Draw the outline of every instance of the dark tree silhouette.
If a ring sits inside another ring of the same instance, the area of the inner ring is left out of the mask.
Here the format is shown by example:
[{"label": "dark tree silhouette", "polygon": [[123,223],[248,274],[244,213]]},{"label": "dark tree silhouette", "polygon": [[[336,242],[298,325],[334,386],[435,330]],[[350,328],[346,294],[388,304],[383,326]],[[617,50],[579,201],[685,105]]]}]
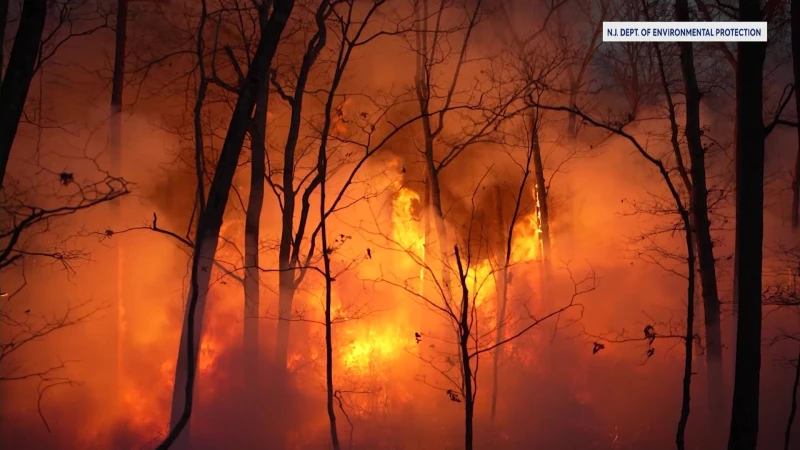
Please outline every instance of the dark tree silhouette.
[{"label": "dark tree silhouette", "polygon": [[[767,44],[756,42],[742,42],[737,45],[736,86],[736,114],[737,118],[735,163],[736,171],[736,218],[735,241],[738,263],[734,269],[735,282],[738,287],[738,316],[736,344],[735,378],[728,450],[756,450],[758,436],[761,352],[762,305],[761,298],[764,189],[764,141],[765,129],[762,117],[763,105],[763,68]],[[739,20],[757,22],[763,19],[760,0],[741,0],[739,7]]]},{"label": "dark tree silhouette", "polygon": [[[0,88],[0,189],[4,188],[4,180],[12,146],[16,135],[38,59],[47,12],[47,0],[24,0],[21,17],[9,60],[2,78],[2,84]],[[0,39],[4,36],[5,27],[8,13],[8,0],[3,0],[0,9]]]}]

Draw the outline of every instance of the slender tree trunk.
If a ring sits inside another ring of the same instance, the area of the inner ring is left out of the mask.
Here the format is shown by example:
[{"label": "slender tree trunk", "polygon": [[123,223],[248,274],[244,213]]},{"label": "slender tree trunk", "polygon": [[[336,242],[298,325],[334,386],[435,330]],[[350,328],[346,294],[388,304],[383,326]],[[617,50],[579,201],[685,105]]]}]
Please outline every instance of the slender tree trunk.
[{"label": "slender tree trunk", "polygon": [[[315,15],[317,26],[316,32],[310,39],[299,71],[291,106],[290,124],[284,151],[282,188],[283,202],[281,233],[279,248],[279,315],[276,345],[276,357],[277,371],[274,386],[274,399],[280,405],[291,401],[287,366],[290,341],[292,307],[295,293],[305,269],[298,269],[299,256],[310,208],[310,195],[322,181],[318,174],[305,190],[300,199],[300,212],[296,229],[295,224],[298,200],[295,184],[295,151],[299,138],[305,89],[312,67],[326,44],[326,36],[325,21],[332,12],[329,1],[325,0],[318,5]],[[289,426],[286,417],[279,417],[277,426],[278,434],[274,438],[276,447],[281,448],[286,436],[284,431]]]},{"label": "slender tree trunk", "polygon": [[[530,174],[530,168],[534,158],[533,144],[528,149],[521,181],[517,191],[513,212],[507,224],[508,228],[505,237],[501,234],[500,239],[503,246],[503,254],[501,255],[502,267],[498,288],[499,309],[498,316],[498,328],[495,342],[497,346],[494,351],[493,382],[491,413],[491,419],[494,420],[496,415],[496,407],[499,387],[498,383],[499,377],[498,365],[501,357],[500,344],[504,338],[504,322],[506,314],[508,291],[511,275],[509,264],[511,258],[515,227],[520,214],[524,192],[528,187],[528,181]],[[504,217],[502,207],[502,200],[499,187],[496,191],[496,198],[498,209],[498,226],[501,230],[504,225]]]},{"label": "slender tree trunk", "polygon": [[[118,0],[118,7],[116,24],[114,66],[113,71],[111,100],[110,137],[111,170],[113,175],[120,176],[121,172],[121,140],[122,129],[121,122],[122,100],[124,81],[127,21],[128,4],[127,0]],[[115,213],[119,214],[119,204],[116,199],[112,204],[114,205]]]},{"label": "slender tree trunk", "polygon": [[797,410],[797,398],[798,388],[800,385],[800,354],[798,354],[798,358],[796,362],[796,367],[791,396],[791,407],[786,426],[784,442],[784,450],[790,450],[791,434],[793,425]]},{"label": "slender tree trunk", "polygon": [[678,450],[683,450],[686,448],[685,443],[685,433],[691,409],[691,380],[692,374],[693,352],[694,320],[695,276],[695,263],[694,246],[689,212],[681,208],[682,221],[684,226],[687,255],[688,272],[687,283],[687,312],[686,333],[684,338],[685,350],[685,356],[683,380],[681,411],[676,434],[676,445]]},{"label": "slender tree trunk", "polygon": [[[121,148],[122,136],[122,101],[124,81],[128,3],[127,0],[118,0],[116,24],[114,63],[112,81],[111,104],[111,114],[109,124],[109,136],[111,167],[112,176],[122,177],[122,152]],[[119,239],[111,250],[114,263],[111,267],[111,284],[115,290],[114,294],[116,302],[113,309],[115,320],[114,325],[115,352],[113,356],[115,373],[113,379],[118,383],[118,379],[122,372],[123,357],[125,309],[122,280],[123,268],[123,250]],[[109,203],[112,219],[117,227],[122,228],[120,199],[116,198]]]},{"label": "slender tree trunk", "polygon": [[[262,31],[260,40],[237,100],[220,154],[206,203],[197,225],[192,272],[192,280],[178,355],[175,379],[170,433],[157,449],[162,450],[169,448],[178,438],[191,417],[198,351],[212,267],[229,193],[253,110],[257,102],[258,93],[266,82],[268,70],[289,17],[294,6],[294,0],[275,0],[272,14]],[[188,435],[184,437],[180,447],[188,449]],[[265,2],[263,8],[269,7]]]},{"label": "slender tree trunk", "polygon": [[[734,276],[738,283],[739,310],[736,348],[735,379],[728,450],[756,450],[759,424],[759,402],[761,351],[762,302],[762,262],[764,182],[764,126],[762,117],[763,109],[763,69],[766,43],[739,43],[736,91],[738,126],[736,140],[736,226],[735,237],[739,260]],[[740,0],[740,21],[762,21],[760,0]]]},{"label": "slender tree trunk", "polygon": [[[691,165],[691,200],[690,207],[696,242],[704,311],[705,330],[706,334],[707,382],[711,423],[718,424],[724,410],[724,395],[723,382],[720,307],[717,285],[714,254],[708,212],[708,195],[705,162],[705,151],[701,140],[700,107],[701,97],[694,66],[693,43],[679,43],[681,65],[686,101],[686,120],[684,132],[687,140]],[[677,21],[690,21],[688,0],[677,0],[675,5]]]},{"label": "slender tree trunk", "polygon": [[578,86],[577,81],[571,73],[573,69],[569,69],[570,74],[569,101],[569,106],[572,110],[568,113],[567,130],[567,136],[570,142],[574,142],[577,137],[577,118],[574,110],[577,106]]},{"label": "slender tree trunk", "polygon": [[[504,339],[505,333],[504,323],[506,316],[509,270],[507,257],[504,242],[505,239],[501,231],[499,243],[502,249],[500,256],[500,270],[495,274],[497,298],[497,326],[496,330],[495,343],[499,343]],[[496,417],[497,404],[499,388],[499,367],[502,354],[499,344],[494,350],[492,372],[493,372],[492,383],[491,408],[491,419],[493,423]],[[496,186],[495,191],[495,198],[497,209],[497,226],[498,230],[503,230],[504,226],[504,217],[502,205],[502,200],[500,188]]]},{"label": "slender tree trunk", "polygon": [[[793,73],[796,87],[800,81],[800,0],[791,0],[791,41],[793,68]],[[796,131],[798,136],[798,150],[796,154],[795,165],[793,176],[792,189],[793,195],[791,213],[792,227],[796,229],[800,221],[800,127],[796,127]],[[795,99],[796,111],[800,111],[800,95],[795,94]]]},{"label": "slender tree trunk", "polygon": [[466,272],[461,261],[458,246],[454,246],[454,256],[456,260],[461,290],[461,302],[460,317],[458,318],[459,344],[459,351],[461,359],[462,379],[462,393],[464,398],[465,422],[464,450],[473,450],[474,433],[473,429],[474,407],[474,397],[473,374],[469,349],[469,343],[471,338],[470,297],[468,288],[466,282]]},{"label": "slender tree trunk", "polygon": [[[0,189],[2,189],[12,147],[23,111],[32,79],[34,74],[47,13],[47,0],[24,0],[17,32],[7,66],[2,81],[0,89]],[[7,16],[7,5],[8,1],[4,1],[6,10]],[[3,30],[5,27],[5,20],[3,20]]]},{"label": "slender tree trunk", "polygon": [[[329,98],[326,110],[326,117],[322,135],[322,144],[319,151],[318,173],[322,181],[320,185],[320,217],[322,249],[325,277],[325,331],[326,353],[326,386],[327,400],[326,404],[329,421],[329,428],[333,450],[340,450],[340,445],[334,403],[335,395],[333,373],[332,319],[331,315],[332,303],[332,286],[333,276],[331,272],[331,264],[330,255],[332,251],[329,247],[327,232],[326,184],[327,168],[327,156],[326,151],[327,137],[330,127],[331,119],[330,114],[333,98],[332,94]],[[332,91],[336,90],[334,85]]]},{"label": "slender tree trunk", "polygon": [[[257,399],[262,399],[260,367],[259,337],[260,285],[259,252],[261,214],[264,198],[266,162],[265,145],[268,97],[269,93],[268,85],[264,83],[259,92],[250,132],[251,148],[251,161],[250,188],[245,223],[245,244],[244,305],[243,326],[244,380],[245,389],[253,390]],[[247,424],[245,435],[248,440],[254,439],[256,432],[256,425],[251,419]]]},{"label": "slender tree trunk", "polygon": [[[200,20],[198,27],[196,52],[198,65],[199,83],[193,112],[195,148],[195,172],[197,187],[196,194],[197,218],[198,222],[203,217],[206,206],[206,178],[205,149],[202,117],[204,104],[208,86],[203,56],[205,50],[203,34],[207,17],[206,2],[203,0]],[[186,403],[186,395],[182,396],[177,390],[178,386],[173,385],[173,399],[170,422],[171,430],[175,429],[180,420],[179,413]],[[200,278],[196,284],[193,278],[190,287],[190,299],[197,295],[198,302],[202,300],[197,317],[193,316],[192,320],[202,324],[204,320],[205,304],[205,297],[200,298],[196,288],[209,281]],[[187,420],[183,433],[179,435],[176,444],[179,449],[188,449],[191,430],[190,424]],[[181,356],[182,340],[179,348],[178,361],[176,365],[176,384],[180,371],[181,363],[188,365],[187,353]],[[181,340],[190,328],[188,309],[185,313]],[[193,271],[199,270],[198,250],[196,248],[193,260]],[[200,273],[197,277],[210,276],[210,274]],[[194,348],[199,348],[199,341],[195,344],[193,339]],[[198,223],[197,234],[200,228]]]},{"label": "slender tree trunk", "polygon": [[316,16],[323,19],[308,44],[299,73],[294,95],[292,99],[290,124],[284,152],[282,188],[283,196],[282,224],[279,248],[279,316],[276,354],[281,379],[285,378],[290,334],[291,309],[297,284],[296,269],[302,237],[307,221],[310,193],[320,182],[318,175],[303,195],[297,232],[295,236],[295,215],[297,208],[297,194],[295,190],[295,151],[299,138],[305,89],[311,70],[319,54],[326,44],[326,33],[324,20],[331,14],[330,1],[322,1],[317,9]]}]

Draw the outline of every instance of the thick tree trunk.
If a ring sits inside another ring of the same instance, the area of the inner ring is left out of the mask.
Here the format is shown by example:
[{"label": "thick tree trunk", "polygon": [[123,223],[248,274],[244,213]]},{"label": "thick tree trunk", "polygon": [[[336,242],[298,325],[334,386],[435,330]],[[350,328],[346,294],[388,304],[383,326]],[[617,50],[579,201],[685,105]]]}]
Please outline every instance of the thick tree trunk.
[{"label": "thick tree trunk", "polygon": [[[0,189],[2,189],[12,147],[23,111],[32,79],[34,74],[47,13],[47,0],[25,0],[23,6],[17,32],[9,59],[0,88]],[[2,17],[4,30],[6,17]],[[5,5],[7,15],[7,1],[2,1]]]},{"label": "thick tree trunk", "polygon": [[[717,285],[714,254],[708,212],[708,194],[706,178],[705,153],[701,139],[700,110],[701,97],[694,66],[693,43],[679,43],[681,65],[686,101],[686,120],[684,132],[687,140],[691,164],[691,217],[695,235],[702,293],[706,337],[707,379],[711,424],[718,424],[724,410],[720,308]],[[676,15],[678,21],[690,21],[688,0],[676,0]]]},{"label": "thick tree trunk", "polygon": [[[169,448],[178,438],[191,417],[198,351],[203,325],[203,315],[209,287],[210,275],[231,186],[258,93],[266,82],[268,70],[289,17],[294,6],[294,0],[275,0],[272,14],[264,28],[248,74],[240,90],[221,151],[203,213],[198,222],[195,241],[196,247],[192,270],[192,281],[180,343],[174,386],[170,433],[158,448],[162,450]],[[184,435],[180,447],[188,449],[188,436]]]},{"label": "thick tree trunk", "polygon": [[[738,284],[739,309],[736,347],[735,378],[728,450],[756,450],[759,422],[759,398],[761,355],[762,293],[762,262],[764,182],[764,126],[762,118],[763,104],[763,69],[766,43],[739,43],[736,88],[736,97],[738,124],[736,143],[736,223],[735,239],[739,260],[734,276]],[[740,21],[762,21],[761,6],[759,0],[740,0]]]},{"label": "thick tree trunk", "polygon": [[[793,73],[796,87],[800,81],[800,0],[791,0],[791,41],[793,68]],[[798,150],[796,156],[792,187],[793,192],[791,213],[792,228],[797,228],[800,223],[800,127],[796,127],[796,131],[798,138]],[[795,101],[796,111],[800,111],[800,95],[795,94]]]}]

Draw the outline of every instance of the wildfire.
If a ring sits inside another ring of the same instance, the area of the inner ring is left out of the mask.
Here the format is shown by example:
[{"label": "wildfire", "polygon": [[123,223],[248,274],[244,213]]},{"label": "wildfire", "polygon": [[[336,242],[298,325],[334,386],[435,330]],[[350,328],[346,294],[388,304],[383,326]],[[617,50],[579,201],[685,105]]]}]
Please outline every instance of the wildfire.
[{"label": "wildfire", "polygon": [[466,280],[467,286],[471,293],[471,298],[474,302],[476,307],[483,305],[487,299],[493,298],[496,292],[495,283],[492,266],[488,260],[484,260],[468,269]]},{"label": "wildfire", "polygon": [[533,189],[533,194],[535,202],[535,207],[534,211],[527,215],[522,222],[517,224],[514,229],[514,235],[512,241],[512,246],[511,263],[516,263],[534,261],[538,259],[543,245],[541,236],[542,230],[541,226],[542,222],[537,185]]},{"label": "wildfire", "polygon": [[393,214],[392,221],[393,225],[392,238],[396,242],[404,249],[415,252],[420,258],[424,253],[424,247],[425,241],[424,230],[419,221],[414,213],[414,209],[420,205],[420,196],[415,192],[407,188],[401,188],[396,193],[393,200]]},{"label": "wildfire", "polygon": [[[396,359],[399,351],[405,342],[398,330],[393,327],[385,327],[380,329],[371,328],[342,349],[340,355],[340,360],[346,371],[355,375],[367,375]],[[352,335],[357,332],[348,329],[347,334]]]},{"label": "wildfire", "polygon": [[400,245],[402,249],[412,252],[422,261],[423,265],[419,269],[419,293],[422,294],[424,290],[425,269],[424,265],[425,261],[425,247],[426,239],[424,227],[420,223],[414,213],[414,208],[420,206],[420,196],[415,192],[407,188],[400,188],[393,198],[393,213],[392,222],[393,226],[392,235],[393,240]]}]

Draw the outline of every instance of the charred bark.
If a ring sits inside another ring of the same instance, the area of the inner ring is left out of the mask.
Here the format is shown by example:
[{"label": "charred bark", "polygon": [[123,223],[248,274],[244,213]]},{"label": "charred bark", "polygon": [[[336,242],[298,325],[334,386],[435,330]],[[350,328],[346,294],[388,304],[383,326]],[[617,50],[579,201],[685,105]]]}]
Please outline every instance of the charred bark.
[{"label": "charred bark", "polygon": [[[203,324],[203,315],[208,293],[211,271],[232,181],[259,92],[266,81],[266,77],[281,36],[294,6],[294,0],[274,0],[272,13],[266,25],[261,31],[261,36],[247,76],[242,84],[221,151],[207,199],[197,225],[191,277],[191,285],[179,350],[176,371],[170,432],[157,449],[166,450],[174,444],[191,418],[198,351]],[[188,444],[188,437],[184,434],[181,444]],[[265,9],[270,5],[265,1],[260,8]]]},{"label": "charred bark", "polygon": [[539,134],[538,117],[532,118],[531,133],[531,149],[534,161],[536,186],[537,202],[536,208],[539,214],[539,221],[541,240],[542,259],[547,267],[549,265],[551,249],[551,241],[549,221],[550,221],[550,216],[548,204],[548,195],[549,193],[547,189],[548,183],[545,176]]},{"label": "charred bark", "polygon": [[552,305],[549,302],[548,288],[552,278],[551,255],[550,215],[548,193],[548,182],[545,176],[540,141],[539,112],[535,111],[531,116],[531,136],[530,149],[533,156],[536,188],[535,203],[535,210],[538,216],[538,221],[539,228],[538,233],[542,263],[540,271],[541,283],[540,289],[541,303],[540,307],[542,311],[548,311]]},{"label": "charred bark", "polygon": [[[690,206],[692,225],[695,236],[704,310],[704,318],[708,371],[709,406],[711,423],[718,423],[718,419],[723,413],[724,392],[723,388],[720,307],[716,277],[715,262],[708,210],[708,195],[705,162],[705,151],[701,139],[700,110],[701,95],[696,76],[692,42],[679,43],[681,69],[685,91],[686,107],[685,132],[691,165]],[[677,21],[690,21],[688,0],[677,0],[675,6]]]},{"label": "charred bark", "polygon": [[470,313],[471,309],[470,302],[470,297],[466,279],[467,275],[460,258],[458,246],[454,246],[454,251],[461,288],[461,301],[460,316],[458,320],[459,339],[458,340],[461,359],[462,379],[462,394],[464,397],[464,419],[465,423],[464,450],[472,450],[474,437],[473,427],[475,391],[473,385],[473,373],[471,365],[471,356],[469,348],[469,342],[472,336]]},{"label": "charred bark", "polygon": [[[759,424],[759,402],[761,351],[762,302],[762,262],[764,182],[764,126],[762,117],[763,105],[763,67],[767,44],[743,42],[738,44],[738,63],[736,73],[736,105],[737,125],[735,165],[736,169],[736,223],[735,238],[738,255],[738,265],[735,269],[734,278],[738,284],[738,320],[736,346],[735,378],[728,450],[756,450]],[[761,6],[759,0],[741,0],[739,8],[741,21],[762,21]]]},{"label": "charred bark", "polygon": [[[14,141],[23,112],[28,93],[34,74],[47,13],[47,0],[24,0],[17,32],[7,66],[2,78],[2,86],[0,86],[0,189],[2,189],[12,146]],[[5,5],[5,14],[7,17],[7,7],[8,1],[2,1]],[[2,17],[4,30],[6,17]]]},{"label": "charred bark", "polygon": [[[791,37],[792,59],[793,74],[796,87],[800,81],[800,0],[791,0],[790,6],[791,14]],[[796,127],[796,131],[798,139],[798,147],[795,162],[792,185],[792,198],[791,219],[792,227],[796,229],[800,223],[800,127]],[[795,101],[796,111],[800,111],[800,95],[795,95]]]},{"label": "charred bark", "polygon": [[[318,164],[318,173],[322,180],[320,184],[320,217],[322,248],[325,282],[325,334],[326,356],[326,407],[329,420],[329,428],[333,450],[340,450],[340,446],[334,404],[335,393],[333,375],[333,367],[332,318],[331,314],[332,304],[332,286],[333,276],[331,270],[331,262],[330,255],[332,251],[329,246],[327,234],[327,219],[328,211],[326,207],[326,183],[325,179],[327,174],[327,137],[331,122],[331,113],[333,94],[328,99],[325,121],[323,128],[322,141],[319,151]],[[334,92],[336,87],[330,91]],[[338,85],[338,76],[336,81]]]},{"label": "charred bark", "polygon": [[685,236],[688,269],[687,274],[687,315],[686,330],[684,346],[685,350],[684,369],[682,385],[682,397],[680,417],[676,433],[676,445],[678,450],[685,450],[685,434],[691,409],[691,384],[693,357],[694,322],[695,272],[695,259],[693,237],[689,212],[679,205]]},{"label": "charred bark", "polygon": [[[114,66],[113,70],[111,100],[110,137],[111,170],[113,175],[120,176],[121,170],[121,122],[122,100],[124,80],[126,46],[127,34],[127,24],[128,0],[118,0],[118,6],[116,22]],[[118,202],[114,205],[118,209]]]}]

